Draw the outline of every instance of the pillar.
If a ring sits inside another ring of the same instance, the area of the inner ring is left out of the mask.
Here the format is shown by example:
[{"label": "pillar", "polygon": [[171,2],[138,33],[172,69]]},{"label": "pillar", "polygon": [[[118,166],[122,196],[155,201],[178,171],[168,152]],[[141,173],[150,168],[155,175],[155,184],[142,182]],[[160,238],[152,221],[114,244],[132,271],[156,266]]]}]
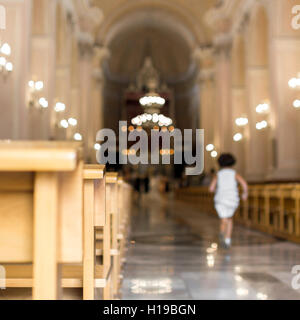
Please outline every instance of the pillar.
[{"label": "pillar", "polygon": [[300,129],[300,122],[299,111],[292,107],[293,100],[296,99],[296,93],[288,87],[288,81],[299,73],[300,69],[300,32],[292,28],[292,8],[296,2],[292,0],[274,0],[269,8],[271,17],[270,22],[271,29],[270,36],[270,69],[271,103],[274,108],[273,145],[273,166],[272,170],[269,174],[269,178],[274,180],[289,179],[294,180],[300,178],[300,151],[299,147]]},{"label": "pillar", "polygon": [[[209,144],[214,144],[218,151],[217,143],[215,140],[215,120],[216,116],[215,109],[215,90],[214,67],[213,52],[212,48],[207,48],[203,49],[197,49],[194,53],[194,57],[198,64],[199,70],[197,80],[199,97],[198,118],[199,119],[198,128],[204,129],[204,136],[205,146]],[[205,163],[205,171],[208,172],[212,168],[216,167],[215,160],[211,156],[210,152],[205,151],[205,155],[204,159]]]},{"label": "pillar", "polygon": [[92,162],[96,161],[94,146],[96,139],[96,135],[99,130],[104,128],[103,92],[104,88],[104,75],[102,66],[104,61],[109,57],[109,52],[107,48],[103,47],[95,47],[93,50],[94,57],[93,58],[92,84],[92,122],[93,120],[92,126],[92,130],[89,131],[88,142],[88,146],[90,157]]}]

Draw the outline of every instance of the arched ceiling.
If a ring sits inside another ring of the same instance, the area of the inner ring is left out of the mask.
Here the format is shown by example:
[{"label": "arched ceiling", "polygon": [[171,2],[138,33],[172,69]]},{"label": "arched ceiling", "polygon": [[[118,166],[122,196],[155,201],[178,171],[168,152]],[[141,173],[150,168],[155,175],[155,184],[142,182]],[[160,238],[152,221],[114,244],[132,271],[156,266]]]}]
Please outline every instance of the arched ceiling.
[{"label": "arched ceiling", "polygon": [[119,0],[110,1],[102,0],[100,1],[96,0],[93,2],[100,7],[104,15],[104,19],[97,35],[97,40],[98,44],[106,46],[109,48],[111,55],[106,69],[111,79],[121,79],[125,82],[134,78],[137,72],[141,67],[146,56],[151,56],[156,67],[165,81],[171,80],[186,79],[188,75],[192,75],[192,71],[195,66],[192,59],[192,53],[195,48],[210,41],[210,35],[208,30],[202,23],[204,13],[217,1],[215,0],[196,1],[192,0],[174,0],[170,1],[162,0],[133,0],[129,1]]},{"label": "arched ceiling", "polygon": [[154,24],[146,24],[139,27],[133,27],[123,31],[118,34],[109,45],[111,56],[109,60],[109,68],[110,72],[121,77],[128,77],[132,79],[141,67],[146,57],[150,55],[155,66],[165,80],[185,74],[189,69],[191,61],[191,50],[187,43],[175,32],[166,28],[162,28]]}]

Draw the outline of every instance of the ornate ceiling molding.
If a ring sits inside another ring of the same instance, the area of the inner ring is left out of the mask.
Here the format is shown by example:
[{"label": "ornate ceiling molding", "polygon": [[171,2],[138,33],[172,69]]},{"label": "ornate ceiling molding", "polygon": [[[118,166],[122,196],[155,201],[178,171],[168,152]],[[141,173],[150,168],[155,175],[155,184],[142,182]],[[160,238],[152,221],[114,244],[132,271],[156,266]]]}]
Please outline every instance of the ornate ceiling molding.
[{"label": "ornate ceiling molding", "polygon": [[100,43],[105,45],[110,42],[116,32],[115,29],[122,24],[124,29],[123,19],[130,17],[131,23],[136,23],[139,15],[144,12],[149,16],[152,12],[156,12],[165,17],[157,21],[157,23],[163,23],[171,19],[176,22],[170,27],[179,29],[177,28],[185,29],[184,33],[187,35],[189,33],[193,43],[193,46],[197,46],[200,43],[205,43],[206,41],[201,24],[198,19],[194,16],[192,11],[188,9],[186,5],[176,3],[175,1],[163,0],[133,0],[129,1],[126,1],[121,5],[113,10],[105,18],[101,28],[98,33],[97,40]]},{"label": "ornate ceiling molding", "polygon": [[[231,41],[230,38],[233,38],[236,34],[241,32],[245,29],[249,22],[249,19],[252,13],[255,6],[263,6],[267,9],[270,2],[269,0],[245,0],[241,1],[237,0],[220,0],[219,4],[214,9],[209,10],[205,16],[205,20],[208,26],[215,30],[216,34],[214,41],[215,45],[219,46],[223,43],[225,46]],[[223,32],[223,34],[217,34],[221,31],[214,29],[218,26],[218,22],[225,19],[229,19],[231,21],[230,26],[227,32]],[[228,36],[225,35],[228,34]],[[228,39],[225,38],[228,37]]]}]

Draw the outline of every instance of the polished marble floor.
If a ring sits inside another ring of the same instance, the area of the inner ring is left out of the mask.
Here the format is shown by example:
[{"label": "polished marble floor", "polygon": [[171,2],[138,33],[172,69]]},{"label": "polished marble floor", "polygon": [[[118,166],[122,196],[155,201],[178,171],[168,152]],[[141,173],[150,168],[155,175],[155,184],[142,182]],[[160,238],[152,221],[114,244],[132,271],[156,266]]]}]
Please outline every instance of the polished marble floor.
[{"label": "polished marble floor", "polygon": [[[295,275],[291,273],[293,266],[300,265],[300,245],[279,240],[259,232],[254,231],[235,225],[232,248],[228,250],[218,248],[217,242],[218,236],[218,219],[201,211],[190,203],[185,203],[163,198],[157,195],[150,195],[140,201],[139,205],[135,206],[132,220],[131,233],[124,271],[124,278],[122,288],[122,299],[158,299],[162,300],[177,299],[300,299],[300,290],[293,289],[292,280]],[[300,278],[298,282],[300,287]]]}]

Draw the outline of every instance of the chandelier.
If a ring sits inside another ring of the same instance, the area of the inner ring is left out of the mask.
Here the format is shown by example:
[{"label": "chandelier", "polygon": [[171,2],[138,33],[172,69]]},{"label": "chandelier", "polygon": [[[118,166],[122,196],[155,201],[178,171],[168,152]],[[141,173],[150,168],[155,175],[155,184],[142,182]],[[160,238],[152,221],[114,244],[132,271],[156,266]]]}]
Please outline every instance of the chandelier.
[{"label": "chandelier", "polygon": [[156,92],[151,92],[143,96],[139,101],[141,105],[144,109],[145,113],[142,114],[135,117],[130,121],[134,125],[142,126],[142,125],[150,127],[155,125],[162,126],[170,126],[173,122],[171,118],[164,116],[160,111],[162,107],[163,107],[165,103],[165,99],[159,96]]},{"label": "chandelier", "polygon": [[147,57],[144,62],[144,64],[137,77],[137,89],[142,90],[144,87],[149,92],[139,99],[139,104],[144,108],[144,113],[137,116],[132,119],[131,120],[132,125],[142,126],[149,127],[158,127],[156,126],[167,127],[173,123],[172,119],[162,114],[161,110],[167,101],[156,92],[159,90],[160,85],[159,72],[154,68],[151,57]]},{"label": "chandelier", "polygon": [[149,126],[149,127],[154,125],[163,126],[170,126],[172,123],[173,122],[171,118],[167,117],[162,114],[153,113],[155,114],[153,114],[146,113],[139,115],[132,119],[131,122],[133,125],[142,126],[142,125]]}]

